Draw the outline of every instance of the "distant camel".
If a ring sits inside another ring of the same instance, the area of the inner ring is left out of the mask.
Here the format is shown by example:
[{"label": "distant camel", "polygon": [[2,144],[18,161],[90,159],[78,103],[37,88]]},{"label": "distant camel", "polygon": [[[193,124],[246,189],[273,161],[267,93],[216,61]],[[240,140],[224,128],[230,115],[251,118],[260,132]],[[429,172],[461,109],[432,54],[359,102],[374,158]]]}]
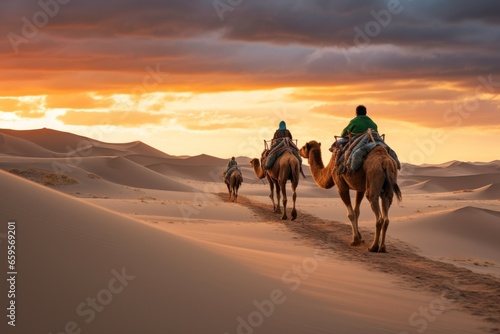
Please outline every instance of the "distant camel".
[{"label": "distant camel", "polygon": [[225,182],[227,186],[229,194],[229,200],[237,203],[238,191],[239,188],[243,182],[242,174],[240,170],[236,168],[231,174],[229,180],[225,179]]},{"label": "distant camel", "polygon": [[[397,164],[390,156],[385,148],[377,146],[368,154],[361,168],[354,172],[339,174],[336,169],[335,162],[335,154],[333,154],[328,165],[324,167],[321,154],[321,144],[315,141],[310,141],[300,149],[300,155],[308,159],[313,179],[320,188],[328,189],[337,184],[338,192],[347,209],[352,228],[353,239],[351,246],[359,245],[363,240],[358,228],[358,220],[360,213],[360,204],[366,191],[366,196],[376,217],[376,231],[372,245],[368,250],[372,252],[386,252],[385,241],[386,232],[389,224],[389,209],[392,203],[394,194],[400,202],[402,198],[400,189],[397,183]],[[350,188],[356,191],[356,204],[353,210],[349,193]],[[382,210],[380,210],[379,197],[382,204]]]},{"label": "distant camel", "polygon": [[[287,200],[286,189],[286,184],[289,179],[291,181],[292,191],[293,206],[291,214],[292,216],[291,220],[295,220],[297,218],[296,205],[296,189],[299,183],[300,167],[300,163],[296,156],[291,151],[285,151],[275,162],[272,168],[264,171],[261,167],[259,159],[255,158],[250,161],[250,164],[253,168],[257,177],[260,179],[267,177],[270,184],[271,193],[269,197],[270,197],[273,203],[274,212],[279,213],[281,212],[280,205],[280,190],[281,190],[283,206],[283,213],[281,219],[285,220],[288,219],[286,211]],[[277,198],[277,202],[275,205],[273,190],[274,186],[276,186]]]}]

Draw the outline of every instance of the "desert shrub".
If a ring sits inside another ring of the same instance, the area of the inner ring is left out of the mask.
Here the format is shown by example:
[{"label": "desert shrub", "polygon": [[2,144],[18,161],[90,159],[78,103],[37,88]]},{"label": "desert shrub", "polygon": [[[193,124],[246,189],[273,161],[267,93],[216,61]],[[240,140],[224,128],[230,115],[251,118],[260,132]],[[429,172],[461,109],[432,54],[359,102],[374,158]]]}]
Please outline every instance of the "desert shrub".
[{"label": "desert shrub", "polygon": [[57,186],[77,184],[79,183],[77,179],[68,175],[45,170],[41,169],[37,169],[31,168],[24,170],[20,170],[15,168],[8,171],[11,173],[35,182],[48,186]]}]

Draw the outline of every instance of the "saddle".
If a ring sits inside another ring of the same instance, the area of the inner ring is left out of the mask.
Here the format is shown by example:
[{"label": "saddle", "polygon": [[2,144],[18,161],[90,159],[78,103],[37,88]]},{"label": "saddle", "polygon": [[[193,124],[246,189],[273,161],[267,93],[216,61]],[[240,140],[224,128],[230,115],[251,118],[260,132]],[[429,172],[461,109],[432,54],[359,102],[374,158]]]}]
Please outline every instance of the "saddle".
[{"label": "saddle", "polygon": [[232,173],[236,170],[240,170],[241,169],[237,166],[234,166],[232,167],[223,173],[225,183],[226,182],[229,180],[229,179]]},{"label": "saddle", "polygon": [[366,132],[349,138],[349,141],[344,145],[339,145],[336,137],[335,136],[336,141],[331,148],[332,153],[334,156],[336,169],[339,174],[355,172],[357,170],[361,167],[366,157],[375,147],[380,146],[384,147],[396,163],[399,170],[401,169],[401,165],[396,153],[385,142],[385,135],[380,136],[377,132],[372,129],[368,129]]},{"label": "saddle", "polygon": [[280,138],[271,140],[271,147],[270,149],[266,140],[264,140],[265,148],[261,155],[261,165],[263,169],[271,169],[276,161],[284,152],[288,151],[292,153],[299,160],[300,166],[300,172],[305,179],[305,176],[302,169],[302,159],[299,154],[299,149],[294,141],[288,138]]}]

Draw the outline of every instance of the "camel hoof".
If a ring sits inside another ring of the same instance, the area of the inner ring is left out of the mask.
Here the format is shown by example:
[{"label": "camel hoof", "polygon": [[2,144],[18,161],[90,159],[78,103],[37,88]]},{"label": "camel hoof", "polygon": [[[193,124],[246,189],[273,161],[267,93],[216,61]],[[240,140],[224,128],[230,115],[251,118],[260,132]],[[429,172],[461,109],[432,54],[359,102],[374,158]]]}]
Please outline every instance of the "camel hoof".
[{"label": "camel hoof", "polygon": [[285,215],[284,215],[280,218],[283,220],[287,220],[289,218]]},{"label": "camel hoof", "polygon": [[355,240],[351,242],[350,245],[351,246],[357,246],[361,244],[361,241],[359,240]]},{"label": "camel hoof", "polygon": [[378,245],[374,245],[369,248],[368,249],[369,252],[378,252],[379,250],[379,249]]},{"label": "camel hoof", "polygon": [[387,253],[386,248],[385,246],[381,246],[378,250],[379,253]]},{"label": "camel hoof", "polygon": [[280,213],[282,213],[280,209],[278,208],[276,209],[274,209],[274,213],[282,214]]},{"label": "camel hoof", "polygon": [[297,217],[297,212],[296,211],[292,211],[292,216],[291,220],[294,221]]}]

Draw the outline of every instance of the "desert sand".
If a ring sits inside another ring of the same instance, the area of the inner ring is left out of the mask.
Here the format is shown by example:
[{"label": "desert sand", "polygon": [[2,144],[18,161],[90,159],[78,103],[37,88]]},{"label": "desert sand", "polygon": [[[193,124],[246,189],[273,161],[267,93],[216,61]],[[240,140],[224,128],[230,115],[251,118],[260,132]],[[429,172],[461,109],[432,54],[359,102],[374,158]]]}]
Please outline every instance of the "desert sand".
[{"label": "desert sand", "polygon": [[[227,190],[220,177],[228,160],[210,156],[174,157],[138,141],[114,144],[48,129],[26,131],[0,130],[0,204],[0,246],[2,263],[7,257],[7,222],[16,221],[16,327],[9,326],[4,314],[1,333],[274,333],[500,333],[500,161],[482,162],[452,162],[440,165],[415,166],[404,164],[399,179],[404,201],[391,207],[386,254],[370,254],[366,249],[373,236],[374,217],[365,199],[361,211],[361,232],[367,244],[350,248],[351,228],[336,189],[322,190],[315,185],[305,165],[306,179],[300,179],[297,202],[298,216],[296,221],[282,221],[272,212],[268,186],[256,178],[249,165],[250,157],[238,157],[244,180],[238,203],[227,201]],[[2,291],[6,291],[6,269],[2,268]],[[7,295],[2,292],[2,305],[7,305]]]}]

